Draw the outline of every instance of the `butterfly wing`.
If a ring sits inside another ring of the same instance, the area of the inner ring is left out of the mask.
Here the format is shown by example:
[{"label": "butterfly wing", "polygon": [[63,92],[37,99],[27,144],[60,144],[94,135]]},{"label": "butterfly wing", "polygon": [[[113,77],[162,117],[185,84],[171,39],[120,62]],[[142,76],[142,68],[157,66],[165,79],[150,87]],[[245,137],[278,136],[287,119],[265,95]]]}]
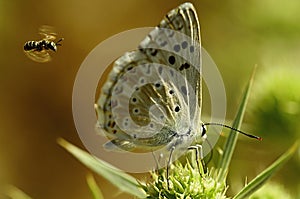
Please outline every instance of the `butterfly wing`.
[{"label": "butterfly wing", "polygon": [[[200,26],[195,9],[191,3],[184,3],[177,8],[169,12],[156,28],[149,34],[145,40],[140,43],[140,48],[144,50],[148,57],[154,61],[158,61],[156,57],[163,57],[166,59],[161,63],[168,64],[182,74],[187,82],[181,86],[178,85],[182,94],[187,93],[187,98],[191,94],[188,89],[189,88],[188,83],[193,91],[197,99],[187,99],[190,112],[196,120],[200,121],[201,109],[201,96],[202,92],[201,79],[201,47]],[[152,49],[160,49],[156,56],[152,56]],[[195,111],[195,106],[198,106],[197,111]]]},{"label": "butterfly wing", "polygon": [[200,120],[201,106],[201,74],[200,29],[196,12],[192,4],[186,3],[168,13],[158,26],[143,40],[139,46],[139,50],[127,53],[121,57],[115,62],[112,70],[102,88],[100,96],[96,106],[98,117],[98,127],[111,141],[106,144],[106,148],[113,149],[117,147],[127,151],[136,150],[152,150],[164,146],[172,141],[177,134],[181,131],[186,134],[192,119],[196,122]]},{"label": "butterfly wing", "polygon": [[[183,38],[182,35],[176,34],[176,36],[182,37],[177,39],[179,41],[172,41],[169,43],[173,44],[173,50],[182,54],[184,58],[185,58],[192,62],[193,67],[191,67],[191,70],[184,70],[183,72],[186,77],[190,82],[193,88],[198,99],[198,104],[201,114],[201,101],[202,89],[201,82],[202,84],[201,77],[201,45],[200,26],[196,11],[194,7],[191,3],[184,3],[177,9],[175,9],[169,12],[159,25],[158,27],[162,28],[173,29],[182,33],[188,36]],[[180,65],[178,69],[180,70],[180,66],[185,63],[186,60],[181,59],[179,65]],[[185,51],[183,50],[189,48],[189,50]],[[185,44],[191,44],[189,46]]]}]

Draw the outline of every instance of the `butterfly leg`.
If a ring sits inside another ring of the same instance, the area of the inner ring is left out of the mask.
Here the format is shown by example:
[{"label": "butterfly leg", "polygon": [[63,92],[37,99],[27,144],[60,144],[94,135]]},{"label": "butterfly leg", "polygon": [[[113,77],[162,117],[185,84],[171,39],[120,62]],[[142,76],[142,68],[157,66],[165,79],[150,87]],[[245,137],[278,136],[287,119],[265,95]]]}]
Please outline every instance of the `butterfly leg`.
[{"label": "butterfly leg", "polygon": [[175,149],[175,146],[172,146],[171,150],[170,148],[170,153],[167,165],[167,169],[166,173],[167,177],[167,183],[168,189],[170,189],[169,178],[169,173],[170,167],[172,160],[171,162],[172,158],[172,155]]},{"label": "butterfly leg", "polygon": [[154,159],[155,163],[156,167],[155,165],[155,170],[158,171],[161,166],[161,163],[160,165],[162,158],[163,160],[163,155],[161,152],[158,156],[158,158],[157,158],[155,153],[152,151],[152,155]]},{"label": "butterfly leg", "polygon": [[[196,151],[195,152],[196,158],[195,157],[196,161],[197,167],[201,176],[202,176],[203,172],[205,174],[207,172],[207,168],[204,161],[203,153],[203,149],[201,145],[194,145],[196,146],[191,146],[187,149],[192,150]],[[201,167],[200,164],[200,160],[201,162]]]}]

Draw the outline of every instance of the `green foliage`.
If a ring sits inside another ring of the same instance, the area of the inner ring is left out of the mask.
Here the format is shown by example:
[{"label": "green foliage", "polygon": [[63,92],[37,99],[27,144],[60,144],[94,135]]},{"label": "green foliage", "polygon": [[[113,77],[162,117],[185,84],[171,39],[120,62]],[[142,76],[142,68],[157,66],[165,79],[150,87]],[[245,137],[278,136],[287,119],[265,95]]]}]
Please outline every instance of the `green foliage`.
[{"label": "green foliage", "polygon": [[[259,131],[264,132],[267,137],[274,140],[279,139],[281,143],[287,140],[291,140],[298,138],[300,138],[300,134],[298,130],[300,126],[299,120],[300,116],[300,85],[299,78],[300,70],[295,67],[272,67],[272,69],[263,71],[258,77],[253,91],[253,103],[250,104],[250,108],[251,118],[253,123]],[[291,139],[282,139],[283,133],[284,131],[284,136]],[[293,143],[290,141],[287,144]]]},{"label": "green foliage", "polygon": [[107,163],[78,148],[75,146],[62,139],[58,139],[58,143],[63,147],[75,157],[82,163],[93,171],[102,176],[108,180],[113,184],[118,187],[123,191],[131,194],[136,196],[140,198],[144,198],[145,197],[145,193],[143,191],[140,187],[136,179],[122,171]]},{"label": "green foliage", "polygon": [[[28,196],[28,195],[18,188],[14,186],[10,185],[5,185],[7,186],[2,187],[0,190],[5,196],[3,196],[5,198],[10,197],[8,198],[15,199],[32,199],[32,198]],[[1,199],[2,197],[1,192],[0,194]]]},{"label": "green foliage", "polygon": [[278,184],[274,183],[270,182],[272,183],[267,183],[260,189],[251,196],[250,199],[276,199],[281,198],[288,199],[292,199],[292,198],[288,192],[284,189],[284,187]]},{"label": "green foliage", "polygon": [[104,199],[104,198],[101,191],[96,182],[92,174],[88,174],[90,175],[87,175],[87,183],[89,187],[94,199]]},{"label": "green foliage", "polygon": [[[300,83],[299,78],[300,70],[297,64],[293,63],[283,55],[284,59],[283,61],[273,60],[273,63],[267,63],[268,68],[261,70],[255,81],[251,102],[249,105],[249,116],[248,120],[256,131],[261,132],[261,134],[264,138],[264,145],[262,150],[267,151],[272,150],[273,154],[281,153],[282,150],[289,147],[296,140],[300,140],[300,125],[299,121],[300,115]],[[298,198],[300,195],[300,182],[298,176],[294,175],[294,173],[300,173],[300,155],[299,155],[292,158],[282,171],[286,173],[278,175],[277,180],[286,185],[289,190],[294,195],[298,194]]]},{"label": "green foliage", "polygon": [[234,198],[235,199],[241,199],[249,196],[261,187],[277,170],[289,160],[299,147],[299,142],[296,142],[291,148],[282,155],[271,165],[261,173],[257,176],[237,194]]},{"label": "green foliage", "polygon": [[[233,130],[232,129],[225,143],[223,151],[223,155],[221,157],[220,164],[219,162],[218,169],[219,167],[218,181],[220,181],[224,180],[228,171],[229,164],[230,164],[234,149],[235,149],[236,144],[238,136],[238,133]],[[249,82],[247,86],[246,87],[243,97],[236,116],[232,126],[233,128],[238,129],[240,128],[244,115],[246,108],[246,107],[250,93],[251,87],[253,83],[254,75],[255,70],[254,70]]]}]

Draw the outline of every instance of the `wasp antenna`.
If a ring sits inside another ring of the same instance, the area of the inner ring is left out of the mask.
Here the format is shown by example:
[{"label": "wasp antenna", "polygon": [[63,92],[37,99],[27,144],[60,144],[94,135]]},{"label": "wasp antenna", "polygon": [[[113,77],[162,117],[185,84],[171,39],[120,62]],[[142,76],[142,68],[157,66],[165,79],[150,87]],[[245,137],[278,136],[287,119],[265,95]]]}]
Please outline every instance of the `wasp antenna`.
[{"label": "wasp antenna", "polygon": [[263,139],[261,137],[249,134],[237,129],[227,125],[218,123],[204,123],[203,125],[207,126],[209,125],[213,125],[220,126],[233,130],[242,134],[248,137],[256,139],[260,141]]},{"label": "wasp antenna", "polygon": [[64,38],[62,38],[58,40],[55,44],[59,46],[61,46],[60,42],[64,40]]}]

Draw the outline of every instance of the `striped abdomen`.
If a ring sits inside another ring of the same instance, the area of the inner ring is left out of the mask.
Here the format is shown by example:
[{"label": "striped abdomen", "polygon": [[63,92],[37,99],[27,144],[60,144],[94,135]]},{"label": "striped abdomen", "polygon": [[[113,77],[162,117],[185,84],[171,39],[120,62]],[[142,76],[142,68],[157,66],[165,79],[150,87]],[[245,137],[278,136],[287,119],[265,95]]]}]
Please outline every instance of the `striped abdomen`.
[{"label": "striped abdomen", "polygon": [[40,44],[40,42],[36,41],[29,41],[25,43],[24,48],[25,51],[35,50],[40,51],[42,50],[42,48]]},{"label": "striped abdomen", "polygon": [[56,44],[54,42],[45,40],[40,40],[42,41],[29,41],[25,43],[24,48],[25,51],[29,51],[33,50],[37,51],[48,50],[56,51],[57,49]]}]

